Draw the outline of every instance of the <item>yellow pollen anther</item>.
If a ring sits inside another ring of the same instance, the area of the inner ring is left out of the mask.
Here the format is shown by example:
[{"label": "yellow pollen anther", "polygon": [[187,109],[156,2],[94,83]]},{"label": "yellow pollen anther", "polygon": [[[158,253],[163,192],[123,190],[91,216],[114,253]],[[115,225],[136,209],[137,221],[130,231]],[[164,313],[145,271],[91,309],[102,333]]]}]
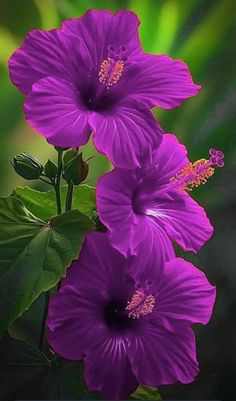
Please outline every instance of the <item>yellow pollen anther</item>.
[{"label": "yellow pollen anther", "polygon": [[135,319],[139,319],[142,316],[144,316],[151,313],[152,312],[155,305],[155,300],[154,296],[150,295],[145,295],[143,291],[141,290],[137,290],[130,301],[127,304],[126,309],[129,312],[128,317]]},{"label": "yellow pollen anther", "polygon": [[106,85],[107,89],[114,85],[118,82],[122,75],[124,68],[124,62],[125,61],[121,60],[116,61],[109,57],[108,58],[108,59],[102,61],[99,73],[99,81],[104,84]]},{"label": "yellow pollen anther", "polygon": [[209,178],[213,175],[215,170],[212,166],[211,161],[204,159],[200,159],[193,163],[188,164],[178,172],[175,176],[171,178],[170,182],[174,184],[178,184],[178,189],[182,191],[192,191],[193,188],[206,183]]}]

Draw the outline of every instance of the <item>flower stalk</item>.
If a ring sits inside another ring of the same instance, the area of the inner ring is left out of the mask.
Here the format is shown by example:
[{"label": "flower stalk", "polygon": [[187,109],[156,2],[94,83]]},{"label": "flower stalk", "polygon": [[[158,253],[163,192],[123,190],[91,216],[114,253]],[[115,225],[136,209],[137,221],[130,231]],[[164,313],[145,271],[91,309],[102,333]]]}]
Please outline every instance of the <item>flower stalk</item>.
[{"label": "flower stalk", "polygon": [[68,185],[67,195],[66,200],[65,208],[65,212],[71,210],[72,207],[73,193],[74,186],[72,182],[71,181]]},{"label": "flower stalk", "polygon": [[58,169],[54,187],[56,196],[57,209],[57,213],[60,214],[61,214],[62,210],[61,201],[61,190],[60,186],[61,182],[62,166],[62,162],[63,150],[59,148],[57,148],[58,156]]},{"label": "flower stalk", "polygon": [[48,312],[48,308],[50,297],[50,293],[49,291],[45,293],[45,305],[44,312],[41,325],[40,339],[39,342],[39,349],[42,350],[44,343],[45,336],[46,330],[46,320]]}]

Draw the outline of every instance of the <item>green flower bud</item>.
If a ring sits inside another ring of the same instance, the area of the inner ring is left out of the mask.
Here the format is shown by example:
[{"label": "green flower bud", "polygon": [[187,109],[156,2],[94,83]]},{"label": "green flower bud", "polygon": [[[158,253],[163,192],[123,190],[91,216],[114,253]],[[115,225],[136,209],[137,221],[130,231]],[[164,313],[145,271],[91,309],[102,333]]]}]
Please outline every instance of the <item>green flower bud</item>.
[{"label": "green flower bud", "polygon": [[88,165],[83,159],[82,154],[81,152],[78,156],[77,151],[78,150],[72,149],[71,149],[64,155],[63,162],[64,166],[63,167],[63,176],[65,180],[69,183],[73,183],[74,185],[78,185],[85,180],[87,176],[89,171]]},{"label": "green flower bud", "polygon": [[42,173],[43,171],[43,167],[41,163],[35,158],[32,156],[28,155],[24,153],[20,153],[19,155],[14,156],[12,161],[11,162],[12,165],[16,173],[20,176],[28,180],[38,179]]},{"label": "green flower bud", "polygon": [[81,152],[78,157],[79,159],[79,165],[81,177],[81,182],[82,182],[87,178],[89,171],[89,166],[87,162],[83,159],[82,154]]}]

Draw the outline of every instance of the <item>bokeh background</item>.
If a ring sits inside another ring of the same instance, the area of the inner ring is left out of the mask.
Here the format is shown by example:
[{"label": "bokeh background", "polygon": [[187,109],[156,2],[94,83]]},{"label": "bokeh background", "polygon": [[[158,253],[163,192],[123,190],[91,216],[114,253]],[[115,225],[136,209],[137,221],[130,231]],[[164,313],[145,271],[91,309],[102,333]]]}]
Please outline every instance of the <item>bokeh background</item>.
[{"label": "bokeh background", "polygon": [[[78,17],[89,8],[105,8],[113,11],[126,8],[135,11],[141,20],[140,33],[144,50],[153,53],[165,53],[175,58],[182,58],[189,66],[195,82],[202,84],[202,89],[198,97],[187,100],[182,107],[168,111],[156,109],[155,112],[165,131],[175,133],[182,142],[187,145],[190,157],[193,161],[202,157],[207,157],[209,148],[213,146],[223,150],[225,154],[225,167],[217,172],[207,184],[195,190],[193,195],[206,209],[215,227],[215,234],[198,256],[184,255],[207,273],[209,280],[217,286],[217,301],[213,318],[208,326],[196,328],[200,366],[201,370],[198,378],[193,384],[187,385],[163,386],[161,392],[164,399],[187,399],[232,401],[236,399],[236,365],[235,361],[236,337],[235,317],[236,307],[236,131],[236,0],[0,0],[0,167],[0,195],[7,195],[16,185],[29,185],[45,191],[47,187],[31,181],[27,183],[14,174],[9,161],[13,155],[23,151],[36,156],[43,162],[55,157],[54,150],[35,132],[25,122],[22,111],[23,97],[9,81],[7,63],[9,56],[20,44],[28,31],[35,28],[48,29],[58,27],[63,19],[70,17]],[[38,334],[43,298],[35,303],[31,311],[27,312],[22,320],[14,325],[12,329],[16,336],[21,337],[32,343]],[[90,174],[87,182],[95,185],[97,177],[110,168],[109,162],[95,152],[91,143],[84,150],[86,157],[94,156],[90,163]]]}]

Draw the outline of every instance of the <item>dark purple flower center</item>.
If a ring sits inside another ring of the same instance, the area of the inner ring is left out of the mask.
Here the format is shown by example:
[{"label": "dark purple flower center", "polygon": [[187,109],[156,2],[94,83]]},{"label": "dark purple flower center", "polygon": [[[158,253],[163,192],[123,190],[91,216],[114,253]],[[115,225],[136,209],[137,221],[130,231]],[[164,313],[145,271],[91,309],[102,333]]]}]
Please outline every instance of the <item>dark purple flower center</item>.
[{"label": "dark purple flower center", "polygon": [[[108,46],[108,57],[102,61],[98,74],[94,73],[94,76],[90,76],[87,82],[79,83],[78,88],[78,92],[83,103],[87,110],[102,112],[108,111],[113,108],[121,100],[123,91],[117,90],[117,84],[122,77],[125,67],[125,63],[127,59],[126,53],[126,49],[123,45],[116,49],[112,46]],[[113,89],[115,85],[116,90]]]},{"label": "dark purple flower center", "polygon": [[127,302],[123,300],[119,299],[111,299],[113,300],[109,301],[105,307],[104,314],[105,321],[108,327],[115,330],[120,331],[124,331],[131,330],[135,328],[137,323],[135,320],[129,318],[128,313],[126,313],[126,308]]},{"label": "dark purple flower center", "polygon": [[153,192],[153,183],[148,181],[147,182],[143,181],[140,181],[138,186],[134,192],[133,194],[132,201],[132,208],[134,212],[134,213],[139,214],[145,215],[147,210],[151,208],[152,206],[156,206],[158,202],[158,198],[157,200],[154,190]]},{"label": "dark purple flower center", "polygon": [[121,331],[134,328],[137,324],[136,320],[151,313],[155,305],[155,297],[144,290],[140,288],[141,289],[136,290],[130,301],[126,301],[119,299],[114,299],[108,302],[105,307],[104,317],[106,322],[109,327],[119,331]]}]

